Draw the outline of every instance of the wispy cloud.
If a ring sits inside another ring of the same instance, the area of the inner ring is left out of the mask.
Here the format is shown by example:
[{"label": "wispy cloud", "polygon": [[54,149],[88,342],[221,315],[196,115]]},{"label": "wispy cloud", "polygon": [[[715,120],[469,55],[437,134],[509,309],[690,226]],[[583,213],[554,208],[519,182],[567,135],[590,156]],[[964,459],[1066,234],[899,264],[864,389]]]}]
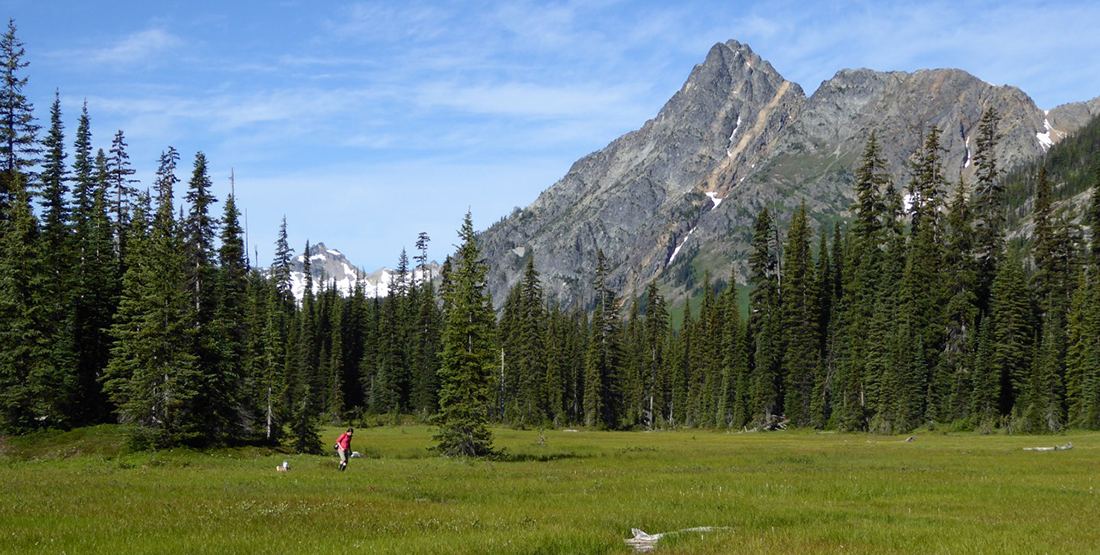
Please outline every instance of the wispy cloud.
[{"label": "wispy cloud", "polygon": [[423,88],[418,102],[423,105],[445,107],[469,113],[513,116],[525,118],[578,118],[612,114],[632,105],[630,99],[638,92],[636,88],[625,86],[606,86],[598,84],[562,85],[557,86],[517,82],[510,82],[497,85],[479,85],[467,86],[452,84],[433,85]]},{"label": "wispy cloud", "polygon": [[101,64],[133,64],[148,61],[156,58],[183,45],[185,41],[163,29],[153,28],[135,33],[118,42],[113,45],[93,52],[86,58],[94,63]]}]

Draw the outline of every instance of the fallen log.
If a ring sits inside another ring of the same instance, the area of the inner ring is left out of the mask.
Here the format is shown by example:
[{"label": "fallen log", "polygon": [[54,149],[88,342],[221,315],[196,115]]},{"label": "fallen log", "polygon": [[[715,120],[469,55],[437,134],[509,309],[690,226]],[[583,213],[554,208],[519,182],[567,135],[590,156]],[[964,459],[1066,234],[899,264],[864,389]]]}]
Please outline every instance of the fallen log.
[{"label": "fallen log", "polygon": [[1073,448],[1072,442],[1067,442],[1065,445],[1059,446],[1056,445],[1052,447],[1033,447],[1023,448],[1023,450],[1034,451],[1056,451],[1069,450]]},{"label": "fallen log", "polygon": [[631,530],[633,537],[622,540],[628,545],[633,547],[635,553],[643,553],[652,551],[660,539],[672,535],[686,533],[705,533],[720,530],[732,530],[732,527],[711,527],[696,527],[670,532],[653,534],[649,534],[639,529],[633,528]]}]

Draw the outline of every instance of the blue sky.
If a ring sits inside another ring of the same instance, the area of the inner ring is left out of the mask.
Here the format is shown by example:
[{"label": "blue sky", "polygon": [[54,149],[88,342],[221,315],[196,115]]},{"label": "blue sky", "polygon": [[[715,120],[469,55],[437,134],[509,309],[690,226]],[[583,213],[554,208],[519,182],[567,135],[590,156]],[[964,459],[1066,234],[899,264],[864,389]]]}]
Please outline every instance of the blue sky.
[{"label": "blue sky", "polygon": [[172,144],[182,153],[180,179],[187,180],[195,151],[206,153],[219,200],[228,194],[230,170],[234,170],[239,204],[247,210],[250,250],[259,249],[259,264],[269,265],[280,220],[286,215],[291,245],[300,253],[306,240],[325,242],[368,271],[394,265],[403,246],[411,252],[418,233],[425,230],[433,239],[428,255],[439,260],[452,250],[463,213],[470,209],[479,230],[532,201],[566,172],[572,162],[653,118],[714,43],[734,39],[746,44],[809,94],[841,68],[862,67],[888,71],[957,66],[991,83],[1019,86],[1043,108],[1100,96],[1100,2],[956,1],[910,2],[571,1],[555,2],[506,1],[274,2],[0,0],[5,15],[15,18],[29,60],[27,92],[43,125],[56,88],[60,91],[69,145],[83,101],[88,101],[95,147],[107,148],[116,130],[124,130],[132,161],[144,186],[149,186],[159,153]]}]

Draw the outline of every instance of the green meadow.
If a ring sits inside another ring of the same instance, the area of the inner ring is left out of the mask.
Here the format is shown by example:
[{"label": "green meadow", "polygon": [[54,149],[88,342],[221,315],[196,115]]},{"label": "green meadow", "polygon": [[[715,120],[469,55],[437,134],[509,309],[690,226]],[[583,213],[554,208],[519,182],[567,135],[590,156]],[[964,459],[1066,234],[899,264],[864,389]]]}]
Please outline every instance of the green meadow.
[{"label": "green meadow", "polygon": [[[1094,553],[1100,550],[1100,433],[1081,433],[1058,436],[1028,436],[922,433],[914,438],[792,431],[736,434],[711,431],[623,432],[495,429],[495,446],[505,452],[494,460],[443,459],[427,450],[434,429],[422,425],[357,429],[353,448],[365,456],[352,460],[347,473],[336,472],[336,457],[288,455],[258,448],[195,451],[125,452],[123,430],[105,426],[0,440],[0,553],[96,554],[131,553],[631,553],[624,541],[635,527],[652,534],[706,526],[724,529],[666,535],[654,553]],[[1028,451],[1023,448],[1071,443],[1069,451]],[[333,441],[340,430],[331,427],[322,436]],[[274,470],[286,459],[290,472]]]}]

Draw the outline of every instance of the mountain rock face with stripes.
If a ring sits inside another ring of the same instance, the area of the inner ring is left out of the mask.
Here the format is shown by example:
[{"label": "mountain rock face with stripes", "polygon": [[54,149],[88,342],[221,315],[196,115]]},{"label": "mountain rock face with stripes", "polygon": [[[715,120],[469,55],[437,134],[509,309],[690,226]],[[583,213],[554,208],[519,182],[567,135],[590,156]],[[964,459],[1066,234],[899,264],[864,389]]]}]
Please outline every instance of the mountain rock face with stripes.
[{"label": "mountain rock face with stripes", "polygon": [[498,306],[521,275],[527,258],[533,256],[547,295],[559,303],[588,305],[598,251],[610,261],[609,282],[626,300],[641,294],[647,283],[657,278],[666,297],[681,298],[708,269],[714,279],[728,279],[732,266],[743,283],[753,222],[761,208],[769,206],[783,223],[803,199],[817,224],[846,217],[853,200],[854,171],[870,133],[875,131],[899,188],[908,177],[908,160],[933,124],[942,132],[943,162],[948,179],[972,179],[976,167],[971,162],[979,118],[988,106],[999,111],[1001,138],[995,155],[1003,169],[1039,155],[1100,112],[1100,99],[1041,110],[1023,91],[1011,86],[993,86],[962,70],[944,69],[884,73],[867,69],[841,70],[807,98],[801,86],[783,78],[773,67],[745,45],[733,41],[715,45],[653,120],[574,163],[565,176],[528,205],[483,232],[479,241],[492,268],[488,284]]}]

